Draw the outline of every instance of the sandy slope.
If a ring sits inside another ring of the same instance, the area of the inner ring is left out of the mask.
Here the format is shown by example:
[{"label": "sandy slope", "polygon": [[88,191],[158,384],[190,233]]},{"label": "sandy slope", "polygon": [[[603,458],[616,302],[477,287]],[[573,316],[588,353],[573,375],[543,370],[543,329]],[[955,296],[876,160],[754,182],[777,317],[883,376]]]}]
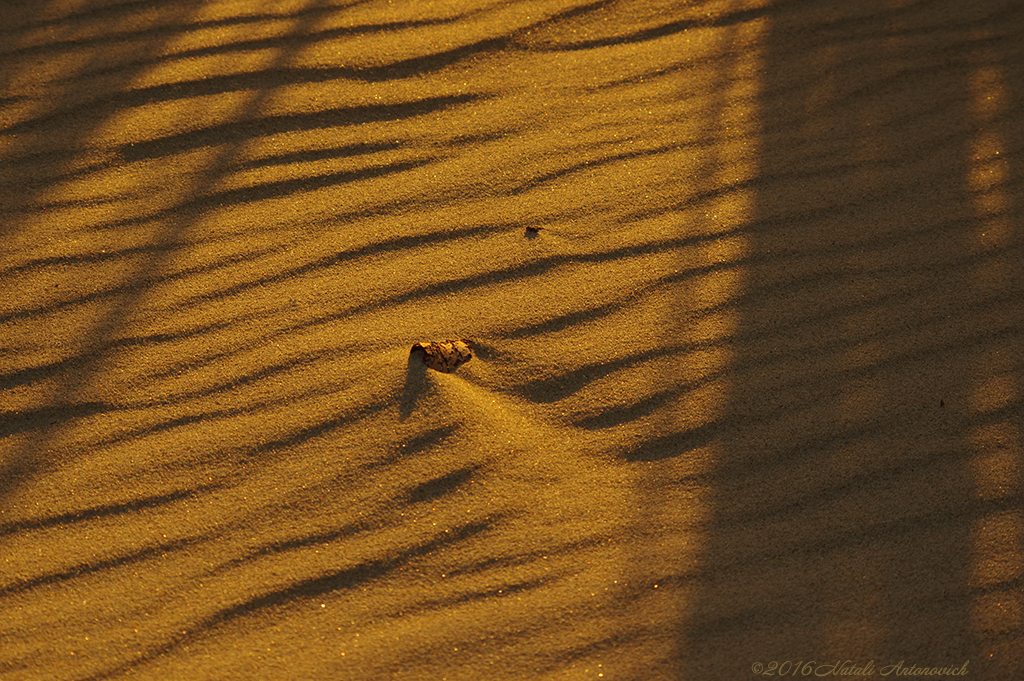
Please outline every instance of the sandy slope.
[{"label": "sandy slope", "polygon": [[[1020,679],[1024,669],[1024,6],[1014,0],[877,0],[421,2],[415,1],[6,1],[0,70],[0,679],[753,679],[776,663],[813,661],[816,671],[897,677],[892,665],[963,668],[971,679]],[[449,375],[408,359],[414,341],[473,338],[478,356]]]}]

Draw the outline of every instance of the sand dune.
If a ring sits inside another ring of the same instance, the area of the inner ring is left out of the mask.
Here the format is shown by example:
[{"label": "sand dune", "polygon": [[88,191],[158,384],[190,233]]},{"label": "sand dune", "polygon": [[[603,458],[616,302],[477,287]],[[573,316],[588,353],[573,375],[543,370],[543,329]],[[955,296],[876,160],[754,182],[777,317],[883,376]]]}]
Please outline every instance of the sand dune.
[{"label": "sand dune", "polygon": [[[1024,678],[1024,5],[1014,0],[523,1],[239,0],[8,1],[0,44],[0,679],[750,679],[778,672],[897,677],[913,667],[963,669],[971,679]],[[415,342],[471,339],[476,357],[449,374],[428,369],[409,350]]]}]

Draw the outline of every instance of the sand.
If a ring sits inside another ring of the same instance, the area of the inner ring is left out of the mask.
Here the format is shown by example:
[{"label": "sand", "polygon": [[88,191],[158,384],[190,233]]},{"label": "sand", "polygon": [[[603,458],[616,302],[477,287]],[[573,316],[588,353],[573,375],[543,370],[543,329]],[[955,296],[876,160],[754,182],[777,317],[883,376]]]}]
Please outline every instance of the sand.
[{"label": "sand", "polygon": [[[4,3],[0,69],[0,680],[199,679],[752,679],[770,675],[893,678],[946,669],[932,678],[1024,679],[1024,6],[1018,0],[468,1],[15,0]],[[426,368],[412,344],[469,338],[475,357],[448,374]]]}]

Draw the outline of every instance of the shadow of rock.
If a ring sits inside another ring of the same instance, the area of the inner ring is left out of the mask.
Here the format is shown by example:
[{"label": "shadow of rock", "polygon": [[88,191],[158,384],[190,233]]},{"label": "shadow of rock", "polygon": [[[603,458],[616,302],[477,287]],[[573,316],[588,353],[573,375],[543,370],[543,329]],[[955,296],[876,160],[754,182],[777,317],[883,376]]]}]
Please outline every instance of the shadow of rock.
[{"label": "shadow of rock", "polygon": [[400,419],[404,421],[412,412],[426,384],[426,373],[428,369],[422,358],[422,354],[410,352],[407,368],[405,383],[400,400]]}]

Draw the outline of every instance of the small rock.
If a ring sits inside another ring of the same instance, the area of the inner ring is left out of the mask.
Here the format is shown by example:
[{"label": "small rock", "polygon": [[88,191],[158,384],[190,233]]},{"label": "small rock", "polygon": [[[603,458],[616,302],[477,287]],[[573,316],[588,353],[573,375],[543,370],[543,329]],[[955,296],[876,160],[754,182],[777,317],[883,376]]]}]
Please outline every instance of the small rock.
[{"label": "small rock", "polygon": [[423,356],[423,361],[429,368],[446,373],[451,373],[459,366],[473,359],[471,342],[467,339],[457,339],[438,342],[424,342],[413,344],[410,354],[420,352]]}]

